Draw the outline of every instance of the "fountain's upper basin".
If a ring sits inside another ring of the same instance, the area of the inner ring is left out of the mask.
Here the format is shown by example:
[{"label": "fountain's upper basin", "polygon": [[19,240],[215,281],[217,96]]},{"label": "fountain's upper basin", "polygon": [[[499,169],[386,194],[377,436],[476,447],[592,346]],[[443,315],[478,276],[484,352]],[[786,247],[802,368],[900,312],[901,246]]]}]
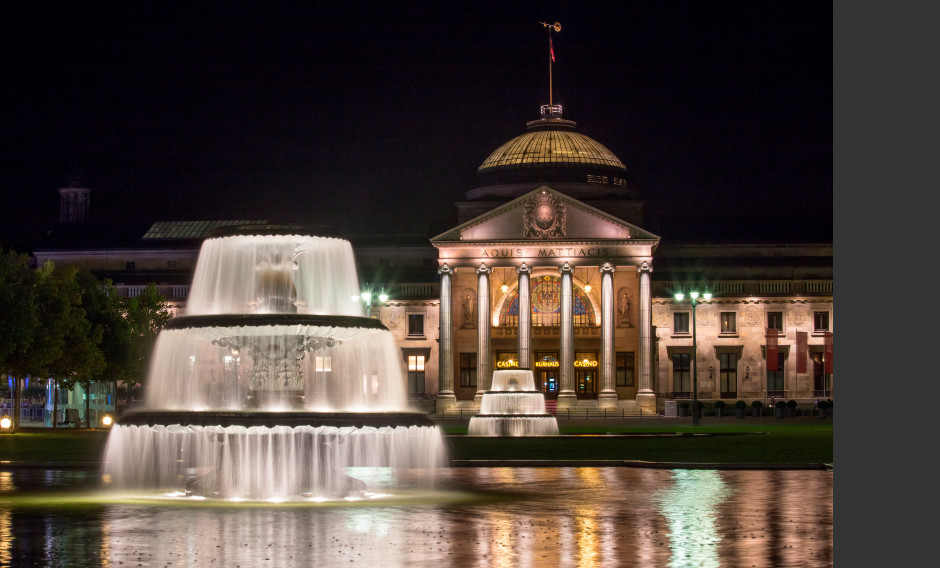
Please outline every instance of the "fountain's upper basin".
[{"label": "fountain's upper basin", "polygon": [[329,226],[294,224],[246,224],[242,225],[233,225],[216,227],[210,231],[208,238],[221,238],[235,236],[273,236],[296,235],[315,237],[323,237],[345,239],[344,235],[338,230]]},{"label": "fountain's upper basin", "polygon": [[323,426],[364,428],[369,427],[380,428],[384,427],[437,426],[426,414],[418,412],[318,412],[292,411],[267,412],[257,411],[175,411],[153,410],[134,410],[126,413],[117,420],[118,425],[150,426],[165,425],[196,426],[241,426],[245,427],[262,426],[266,427],[283,426],[289,427],[304,426],[318,427]]},{"label": "fountain's upper basin", "polygon": [[284,313],[240,313],[232,314],[185,315],[173,318],[166,324],[166,329],[233,328],[244,328],[248,334],[265,334],[264,329],[273,326],[302,326],[306,328],[317,328],[337,330],[365,330],[388,331],[388,328],[377,319],[361,316]]}]

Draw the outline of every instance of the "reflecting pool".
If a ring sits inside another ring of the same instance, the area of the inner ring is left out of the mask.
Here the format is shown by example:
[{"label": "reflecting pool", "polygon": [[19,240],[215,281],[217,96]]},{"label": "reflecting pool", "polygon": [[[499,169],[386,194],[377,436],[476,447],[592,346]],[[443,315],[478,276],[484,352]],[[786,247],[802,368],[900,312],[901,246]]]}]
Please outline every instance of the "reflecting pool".
[{"label": "reflecting pool", "polygon": [[584,567],[827,567],[833,565],[833,473],[829,471],[670,470],[619,468],[449,468],[440,473],[435,490],[403,490],[358,501],[287,503],[236,503],[155,496],[118,497],[98,492],[96,471],[0,469],[0,566],[162,566],[286,567],[295,566],[325,566]]}]

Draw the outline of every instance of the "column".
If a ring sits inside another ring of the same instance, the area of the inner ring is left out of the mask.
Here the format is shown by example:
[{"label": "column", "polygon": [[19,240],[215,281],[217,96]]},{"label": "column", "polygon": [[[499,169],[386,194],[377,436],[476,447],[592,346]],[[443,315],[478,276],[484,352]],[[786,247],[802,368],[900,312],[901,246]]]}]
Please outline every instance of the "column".
[{"label": "column", "polygon": [[644,261],[637,267],[640,277],[639,320],[639,376],[638,391],[636,400],[638,405],[644,409],[656,411],[656,396],[652,386],[652,344],[651,331],[652,327],[651,318],[651,277],[652,267],[649,261]]},{"label": "column", "polygon": [[561,319],[561,326],[560,365],[559,374],[560,386],[557,405],[560,409],[575,406],[577,398],[574,388],[574,378],[573,373],[574,351],[573,338],[574,334],[573,319],[573,282],[572,278],[574,270],[567,262],[559,269],[561,276],[561,297],[560,301]]},{"label": "column", "polygon": [[436,412],[440,413],[447,408],[456,404],[456,397],[453,389],[454,381],[453,337],[452,332],[453,311],[452,292],[452,278],[453,270],[446,263],[437,271],[440,275],[439,360],[439,381],[438,394],[436,400]]},{"label": "column", "polygon": [[613,278],[614,267],[608,263],[604,263],[599,270],[601,274],[601,340],[600,363],[600,391],[598,399],[600,408],[616,408],[618,399],[615,385],[615,373],[614,328],[615,324]]},{"label": "column", "polygon": [[531,345],[531,316],[530,279],[531,269],[523,262],[516,270],[518,275],[517,285],[519,302],[518,307],[519,314],[518,325],[518,349],[519,367],[533,369]]},{"label": "column", "polygon": [[489,275],[492,271],[482,262],[480,266],[475,270],[478,277],[477,286],[477,334],[478,338],[477,355],[477,376],[478,388],[475,398],[476,405],[480,403],[483,395],[490,388],[492,379],[490,348],[491,320],[491,308],[489,288]]}]

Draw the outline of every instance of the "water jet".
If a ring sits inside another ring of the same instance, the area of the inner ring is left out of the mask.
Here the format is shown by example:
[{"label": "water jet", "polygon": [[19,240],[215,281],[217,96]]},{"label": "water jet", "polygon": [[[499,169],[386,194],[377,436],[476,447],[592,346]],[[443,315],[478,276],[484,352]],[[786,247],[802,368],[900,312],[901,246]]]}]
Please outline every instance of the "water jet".
[{"label": "water jet", "polygon": [[308,497],[344,498],[373,489],[368,482],[348,474],[352,467],[421,470],[428,480],[447,460],[442,433],[426,414],[409,409],[401,363],[390,332],[380,321],[363,316],[357,296],[359,286],[350,242],[331,228],[290,225],[241,225],[215,229],[202,244],[185,313],[171,320],[157,338],[142,406],[121,416],[112,428],[105,451],[103,473],[111,488],[122,490],[180,491],[209,497],[260,500]]},{"label": "water jet", "polygon": [[547,412],[543,393],[536,389],[533,372],[529,369],[515,368],[513,369],[498,369],[493,372],[491,388],[483,394],[479,413],[471,417],[468,427],[468,435],[497,436],[526,436],[559,435],[559,430],[555,416]]}]

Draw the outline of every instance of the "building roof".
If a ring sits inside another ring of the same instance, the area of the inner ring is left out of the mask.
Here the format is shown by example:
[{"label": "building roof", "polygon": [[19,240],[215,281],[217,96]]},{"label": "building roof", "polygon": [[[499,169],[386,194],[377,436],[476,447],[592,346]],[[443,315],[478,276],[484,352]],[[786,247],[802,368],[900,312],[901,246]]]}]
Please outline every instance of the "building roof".
[{"label": "building roof", "polygon": [[638,192],[626,167],[616,155],[600,142],[576,131],[576,122],[562,118],[562,107],[543,105],[540,118],[526,123],[527,132],[513,138],[495,149],[477,169],[478,186],[464,193],[467,200],[495,199],[500,200],[513,199],[549,183],[572,197],[579,199],[606,198],[637,199]]},{"label": "building roof", "polygon": [[626,168],[617,156],[602,144],[591,138],[575,131],[575,122],[558,118],[543,118],[526,123],[529,131],[506,142],[490,154],[478,168],[478,174],[485,174],[500,170],[515,170],[533,168],[568,167],[588,166],[589,170],[597,166],[621,171],[626,175]]}]

